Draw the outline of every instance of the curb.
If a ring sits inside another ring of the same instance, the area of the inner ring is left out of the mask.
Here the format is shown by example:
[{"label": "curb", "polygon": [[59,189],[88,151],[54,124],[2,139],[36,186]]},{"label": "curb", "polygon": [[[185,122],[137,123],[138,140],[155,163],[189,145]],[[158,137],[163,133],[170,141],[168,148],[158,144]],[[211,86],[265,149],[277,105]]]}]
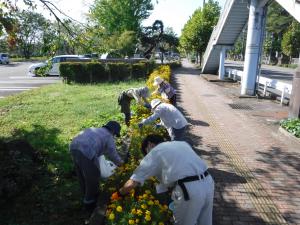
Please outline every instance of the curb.
[{"label": "curb", "polygon": [[200,73],[200,77],[201,77],[209,82],[213,82],[228,83],[236,83],[236,82],[230,79],[225,78],[224,80],[220,80],[218,76],[217,75],[201,74]]},{"label": "curb", "polygon": [[298,138],[293,135],[280,126],[279,127],[278,131],[282,134],[286,136],[288,139],[297,144],[300,145],[300,138]]}]

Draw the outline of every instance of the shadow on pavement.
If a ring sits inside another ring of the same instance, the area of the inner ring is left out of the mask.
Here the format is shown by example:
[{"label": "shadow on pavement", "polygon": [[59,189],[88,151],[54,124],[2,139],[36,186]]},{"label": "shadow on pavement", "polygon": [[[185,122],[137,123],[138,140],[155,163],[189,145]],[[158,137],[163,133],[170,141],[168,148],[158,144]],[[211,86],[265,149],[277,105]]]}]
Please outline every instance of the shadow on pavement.
[{"label": "shadow on pavement", "polygon": [[[205,161],[209,162],[211,168],[209,170],[215,181],[215,195],[214,200],[213,223],[215,225],[231,225],[240,224],[263,225],[267,225],[269,223],[260,218],[245,190],[244,186],[247,182],[245,178],[236,174],[228,161],[229,156],[220,150],[218,146],[205,143],[203,143],[203,138],[200,136],[194,135],[190,129],[187,130],[187,139],[194,149]],[[176,88],[178,96],[176,101],[180,104],[183,100],[181,96],[180,84],[177,82],[176,75],[181,76],[185,74],[188,75],[199,75],[200,71],[191,67],[185,68],[184,67],[178,69],[173,72],[175,76],[173,76],[172,85]],[[188,111],[178,106],[179,110],[184,114],[187,119],[193,126],[193,128],[200,129],[204,126],[210,126],[210,124],[204,121],[195,120],[189,116]]]},{"label": "shadow on pavement", "polygon": [[287,152],[283,151],[280,147],[273,147],[267,151],[257,151],[259,157],[257,161],[265,166],[259,168],[255,170],[255,175],[259,177],[263,177],[264,182],[268,185],[277,199],[280,198],[280,204],[290,205],[284,209],[283,215],[287,222],[294,224],[298,224],[300,219],[299,213],[296,213],[300,206],[300,181],[299,177],[300,165],[300,152]]}]

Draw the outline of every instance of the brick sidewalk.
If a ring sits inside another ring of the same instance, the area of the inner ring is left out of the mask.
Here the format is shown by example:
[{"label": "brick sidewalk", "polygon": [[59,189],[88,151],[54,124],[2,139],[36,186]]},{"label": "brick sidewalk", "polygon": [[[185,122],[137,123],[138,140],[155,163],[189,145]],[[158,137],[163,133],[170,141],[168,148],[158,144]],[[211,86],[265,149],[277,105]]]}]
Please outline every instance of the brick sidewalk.
[{"label": "brick sidewalk", "polygon": [[287,108],[267,100],[247,99],[238,99],[233,92],[239,88],[235,84],[219,85],[215,83],[210,83],[199,76],[200,71],[194,68],[188,62],[183,62],[183,68],[174,71],[174,83],[177,87],[179,97],[178,106],[184,113],[191,124],[189,128],[189,140],[193,146],[211,167],[211,172],[216,182],[214,217],[214,225],[259,225],[268,224],[277,225],[281,224],[300,225],[300,145],[290,141],[278,133],[278,121],[287,115]]}]

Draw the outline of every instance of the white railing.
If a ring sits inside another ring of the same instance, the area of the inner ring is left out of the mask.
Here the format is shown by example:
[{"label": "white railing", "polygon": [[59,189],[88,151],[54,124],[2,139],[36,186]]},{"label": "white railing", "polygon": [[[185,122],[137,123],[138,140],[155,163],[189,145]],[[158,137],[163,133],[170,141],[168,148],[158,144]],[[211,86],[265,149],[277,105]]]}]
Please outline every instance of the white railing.
[{"label": "white railing", "polygon": [[[292,84],[291,84],[281,81],[260,76],[259,79],[258,83],[262,86],[263,86],[263,95],[265,96],[267,92],[269,92],[276,94],[279,92],[281,93],[281,104],[283,104],[284,99],[289,99],[292,91]],[[242,80],[243,78],[243,71],[235,69],[230,68],[226,68],[225,72],[225,76],[234,80]],[[276,90],[273,92],[272,91],[272,89]]]}]

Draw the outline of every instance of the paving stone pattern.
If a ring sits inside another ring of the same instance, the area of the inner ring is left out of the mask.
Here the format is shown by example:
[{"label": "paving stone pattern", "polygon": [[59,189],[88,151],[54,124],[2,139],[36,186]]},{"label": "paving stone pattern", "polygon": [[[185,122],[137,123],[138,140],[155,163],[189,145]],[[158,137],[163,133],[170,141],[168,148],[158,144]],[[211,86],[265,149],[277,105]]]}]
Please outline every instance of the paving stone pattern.
[{"label": "paving stone pattern", "polygon": [[[175,71],[173,83],[178,91],[178,107],[185,115],[190,123],[187,140],[208,164],[216,183],[214,206],[214,225],[263,225],[267,224],[278,225],[300,225],[300,145],[290,141],[278,132],[278,121],[287,116],[288,107],[282,106],[275,102],[269,100],[253,99],[238,99],[239,84],[225,84],[211,83],[199,76],[200,71],[184,60],[183,67]],[[243,109],[233,109],[229,104],[242,104],[248,106]]]}]

